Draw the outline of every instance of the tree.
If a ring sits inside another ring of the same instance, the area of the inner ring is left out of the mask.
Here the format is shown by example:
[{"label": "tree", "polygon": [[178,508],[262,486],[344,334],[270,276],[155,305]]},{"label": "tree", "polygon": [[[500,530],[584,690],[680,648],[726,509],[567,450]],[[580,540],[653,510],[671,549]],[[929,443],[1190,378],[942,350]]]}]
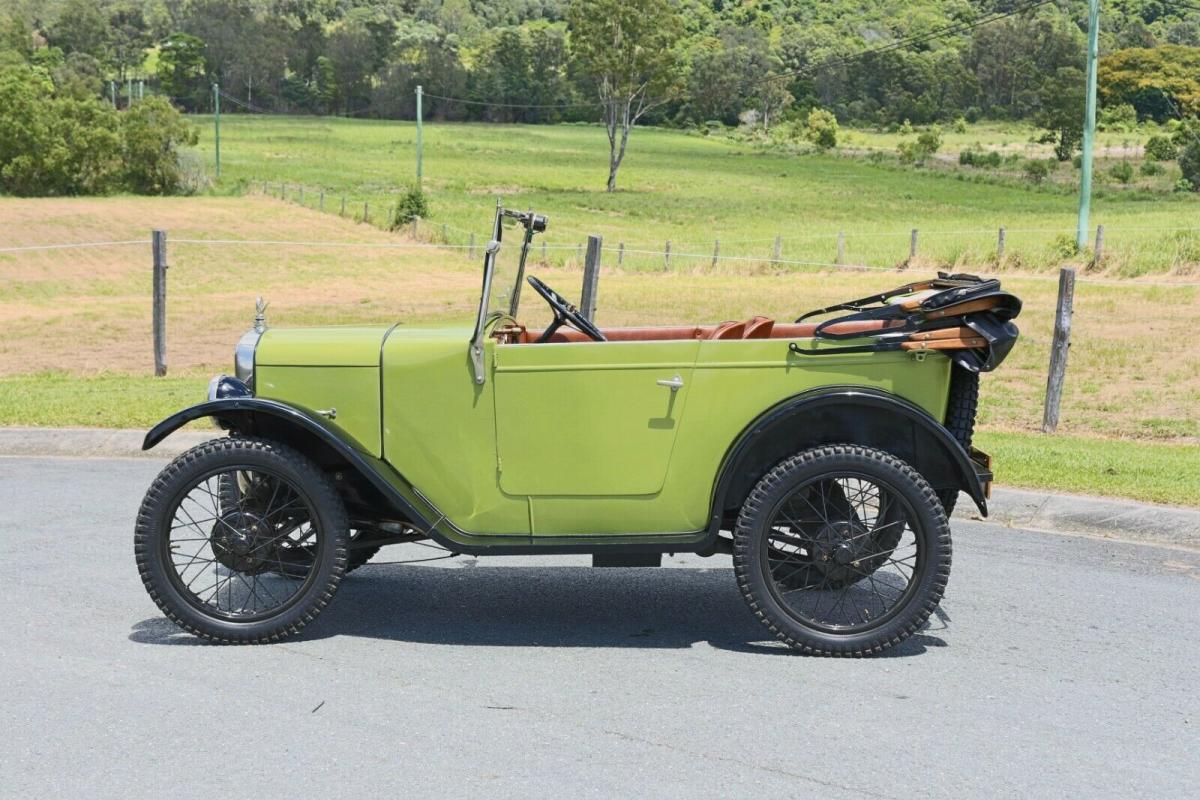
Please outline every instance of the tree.
[{"label": "tree", "polygon": [[64,195],[104,193],[117,187],[120,177],[118,114],[111,107],[95,98],[54,97],[50,81],[25,64],[0,69],[0,190],[19,195]]},{"label": "tree", "polygon": [[108,21],[104,14],[100,5],[92,0],[67,0],[60,8],[58,18],[50,28],[49,39],[51,43],[62,48],[66,53],[75,52],[85,53],[99,59],[104,59],[105,44],[110,34]]},{"label": "tree", "polygon": [[205,85],[205,43],[196,36],[183,33],[173,33],[161,43],[157,67],[157,72],[161,88],[170,97],[190,110],[198,110],[206,97],[208,89]]},{"label": "tree", "polygon": [[762,81],[753,96],[761,116],[763,128],[769,131],[772,122],[789,107],[793,104],[795,98],[787,88],[783,80],[775,76],[769,76],[766,80]]},{"label": "tree", "polygon": [[338,97],[343,111],[351,112],[368,105],[370,98],[370,79],[373,73],[370,55],[373,51],[374,39],[371,31],[362,20],[356,18],[344,22],[329,34],[327,46],[327,57],[332,69]]},{"label": "tree", "polygon": [[151,46],[152,40],[143,12],[142,3],[126,1],[115,4],[108,12],[108,32],[105,43],[105,59],[117,72],[118,79],[123,82],[132,70],[142,63],[147,48]]},{"label": "tree", "polygon": [[[753,105],[762,105],[756,96],[772,66],[766,37],[757,30],[728,26],[722,30],[719,38],[708,38],[702,41],[692,54],[689,74],[686,85],[690,115],[696,123],[715,119],[728,124],[736,124],[740,113]],[[784,100],[769,90],[763,96],[772,112]],[[766,81],[779,87],[779,81]]]},{"label": "tree", "polygon": [[196,145],[197,131],[162,97],[152,97],[135,104],[121,115],[122,156],[125,166],[125,184],[134,192],[145,194],[169,194],[178,191],[183,181],[179,155],[180,147]]},{"label": "tree", "polygon": [[1060,161],[1069,161],[1080,148],[1082,139],[1083,114],[1086,87],[1085,78],[1081,70],[1073,67],[1062,67],[1057,70],[1055,75],[1045,80],[1039,93],[1041,107],[1035,117],[1035,123],[1046,130],[1040,141],[1053,144],[1056,157]]},{"label": "tree", "polygon": [[1098,67],[1098,93],[1104,105],[1130,103],[1136,110],[1140,119],[1150,118],[1160,122],[1170,118],[1200,114],[1200,48],[1169,45],[1151,49],[1135,48],[1115,52],[1101,58]]},{"label": "tree", "polygon": [[490,39],[476,65],[473,95],[482,102],[498,104],[492,107],[481,106],[488,121],[503,122],[528,122],[527,114],[530,110],[521,105],[534,102],[531,97],[530,51],[519,29],[515,28],[504,28]]},{"label": "tree", "polygon": [[1200,191],[1200,138],[1185,146],[1179,156],[1179,164],[1184,179],[1190,182],[1193,191]]},{"label": "tree", "polygon": [[670,0],[573,0],[568,17],[574,52],[584,69],[593,78],[601,103],[610,149],[607,192],[615,191],[617,174],[625,154],[631,128],[650,109],[672,98],[678,91],[680,80],[680,59],[675,49],[683,30],[679,13]]},{"label": "tree", "polygon": [[940,127],[934,126],[920,132],[914,141],[902,141],[897,149],[900,160],[906,163],[923,164],[925,160],[937,152],[943,143]]},{"label": "tree", "polygon": [[1178,147],[1169,137],[1160,135],[1153,135],[1148,138],[1144,147],[1145,158],[1149,161],[1167,161],[1174,160],[1178,154]]},{"label": "tree", "polygon": [[821,149],[830,149],[837,146],[838,123],[836,118],[830,111],[814,108],[809,113],[807,120],[806,138]]}]

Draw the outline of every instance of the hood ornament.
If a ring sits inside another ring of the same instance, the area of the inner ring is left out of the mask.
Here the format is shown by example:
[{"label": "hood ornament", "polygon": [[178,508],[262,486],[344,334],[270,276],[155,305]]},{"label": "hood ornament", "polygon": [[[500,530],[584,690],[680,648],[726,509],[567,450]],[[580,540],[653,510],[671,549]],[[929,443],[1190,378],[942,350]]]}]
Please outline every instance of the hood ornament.
[{"label": "hood ornament", "polygon": [[267,330],[265,312],[270,303],[259,296],[256,301],[256,313],[253,327],[254,331],[261,334]]}]

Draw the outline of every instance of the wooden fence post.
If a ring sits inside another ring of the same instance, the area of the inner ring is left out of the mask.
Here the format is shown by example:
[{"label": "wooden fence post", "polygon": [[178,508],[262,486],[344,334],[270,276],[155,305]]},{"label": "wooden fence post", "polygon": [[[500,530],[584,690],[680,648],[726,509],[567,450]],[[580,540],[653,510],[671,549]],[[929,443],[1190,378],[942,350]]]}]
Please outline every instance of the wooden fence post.
[{"label": "wooden fence post", "polygon": [[443,223],[441,227],[441,237],[442,243],[449,243],[448,229],[447,224]]},{"label": "wooden fence post", "polygon": [[543,265],[548,264],[547,242],[544,238],[542,242],[541,253],[541,261]]},{"label": "wooden fence post", "polygon": [[772,262],[777,262],[781,260],[782,246],[782,235],[776,235],[774,242]]},{"label": "wooden fence post", "polygon": [[325,207],[325,192],[322,190],[319,195],[319,210],[324,213]]},{"label": "wooden fence post", "polygon": [[590,234],[588,238],[580,305],[580,310],[583,316],[590,321],[594,323],[597,304],[597,296],[598,278],[601,262],[602,237]]},{"label": "wooden fence post", "polygon": [[1065,267],[1060,270],[1057,305],[1045,402],[1042,429],[1043,433],[1054,433],[1060,420],[1060,410],[1064,381],[1070,343],[1070,334],[1073,310],[1073,298],[1075,283],[1075,268]]},{"label": "wooden fence post", "polygon": [[914,228],[911,232],[909,260],[915,260],[918,248],[918,229]]},{"label": "wooden fence post", "polygon": [[152,233],[152,254],[153,262],[152,285],[152,322],[155,376],[165,376],[167,372],[166,353],[166,282],[167,254],[166,231],[155,229]]},{"label": "wooden fence post", "polygon": [[363,222],[369,224],[370,219],[369,216],[369,201],[364,201],[363,208]]},{"label": "wooden fence post", "polygon": [[580,264],[583,263],[583,244],[577,244],[576,257],[576,264]]},{"label": "wooden fence post", "polygon": [[475,235],[472,231],[469,235],[468,253],[469,257],[473,259],[475,256]]},{"label": "wooden fence post", "polygon": [[619,243],[618,252],[617,265],[619,268],[622,267],[625,248],[626,247],[623,241]]},{"label": "wooden fence post", "polygon": [[298,190],[298,200],[299,204],[304,205],[304,188],[302,184]]},{"label": "wooden fence post", "polygon": [[837,239],[837,254],[835,263],[840,265],[845,263],[845,235],[844,231],[839,231]]},{"label": "wooden fence post", "polygon": [[998,231],[997,250],[997,261],[1001,263],[1004,259],[1006,240],[1006,231],[1005,227],[1001,226]]},{"label": "wooden fence post", "polygon": [[419,225],[420,217],[416,215],[414,215],[411,222],[412,228],[411,233],[411,237],[415,240],[418,235],[418,229]]},{"label": "wooden fence post", "polygon": [[714,241],[714,247],[711,265],[714,270],[717,268],[719,259],[720,248],[719,239]]},{"label": "wooden fence post", "polygon": [[664,271],[669,271],[670,267],[671,243],[668,239],[665,244],[664,257]]},{"label": "wooden fence post", "polygon": [[1103,258],[1104,240],[1104,225],[1097,225],[1095,239],[1093,264],[1098,266],[1101,262]]}]

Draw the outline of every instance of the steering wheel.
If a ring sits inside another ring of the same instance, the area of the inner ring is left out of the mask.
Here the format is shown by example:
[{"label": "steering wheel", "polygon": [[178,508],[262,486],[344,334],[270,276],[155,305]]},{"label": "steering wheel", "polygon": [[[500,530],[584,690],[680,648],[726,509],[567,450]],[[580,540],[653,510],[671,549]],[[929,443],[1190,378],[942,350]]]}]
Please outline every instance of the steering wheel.
[{"label": "steering wheel", "polygon": [[538,343],[546,342],[563,324],[568,324],[593,340],[599,342],[606,341],[606,337],[585,317],[581,314],[578,308],[564,298],[535,276],[529,275],[526,280],[529,284],[550,306],[554,314],[554,320],[536,341]]}]

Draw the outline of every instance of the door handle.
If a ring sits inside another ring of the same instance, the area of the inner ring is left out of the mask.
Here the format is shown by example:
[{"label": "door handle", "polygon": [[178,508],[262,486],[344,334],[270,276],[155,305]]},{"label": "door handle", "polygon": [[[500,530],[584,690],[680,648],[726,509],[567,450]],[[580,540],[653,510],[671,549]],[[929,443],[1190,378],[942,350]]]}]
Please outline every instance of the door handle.
[{"label": "door handle", "polygon": [[676,374],[672,379],[660,379],[656,381],[657,385],[668,388],[674,393],[684,386],[683,380],[680,375]]}]

